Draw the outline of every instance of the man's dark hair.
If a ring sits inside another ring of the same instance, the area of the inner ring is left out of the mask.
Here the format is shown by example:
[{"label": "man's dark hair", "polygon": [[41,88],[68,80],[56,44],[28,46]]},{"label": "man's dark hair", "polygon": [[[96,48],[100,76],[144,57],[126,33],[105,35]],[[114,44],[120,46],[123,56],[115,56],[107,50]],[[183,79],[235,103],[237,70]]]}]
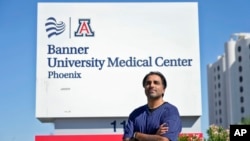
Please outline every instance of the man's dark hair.
[{"label": "man's dark hair", "polygon": [[147,74],[146,75],[143,79],[143,82],[142,83],[144,88],[146,84],[146,80],[148,76],[153,75],[158,75],[161,79],[162,83],[164,87],[164,90],[167,86],[167,82],[164,76],[161,72],[156,71],[152,71]]}]

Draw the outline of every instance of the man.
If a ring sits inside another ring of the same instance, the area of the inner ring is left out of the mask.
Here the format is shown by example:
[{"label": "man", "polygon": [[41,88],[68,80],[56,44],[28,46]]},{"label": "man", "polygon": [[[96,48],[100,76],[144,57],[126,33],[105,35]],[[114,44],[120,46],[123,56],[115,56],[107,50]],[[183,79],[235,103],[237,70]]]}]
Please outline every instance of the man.
[{"label": "man", "polygon": [[168,102],[164,102],[163,98],[167,84],[166,80],[163,74],[159,72],[149,72],[144,78],[142,83],[147,97],[147,104],[140,107],[134,110],[129,116],[128,121],[125,128],[123,137],[123,141],[178,141],[178,136],[182,129],[182,125],[179,113],[177,108],[173,105]]}]

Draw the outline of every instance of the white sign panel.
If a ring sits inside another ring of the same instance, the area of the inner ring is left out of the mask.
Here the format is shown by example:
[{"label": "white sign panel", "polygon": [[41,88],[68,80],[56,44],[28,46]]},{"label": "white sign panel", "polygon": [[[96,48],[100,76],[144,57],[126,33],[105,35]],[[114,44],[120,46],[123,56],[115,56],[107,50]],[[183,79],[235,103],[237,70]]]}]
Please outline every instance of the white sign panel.
[{"label": "white sign panel", "polygon": [[37,30],[37,70],[36,105],[36,117],[41,118],[74,117],[126,117],[133,109],[147,103],[142,84],[142,80],[145,75],[151,71],[160,71],[165,75],[168,83],[164,99],[177,106],[182,116],[201,115],[200,65],[199,46],[198,15],[197,3],[38,3]]}]

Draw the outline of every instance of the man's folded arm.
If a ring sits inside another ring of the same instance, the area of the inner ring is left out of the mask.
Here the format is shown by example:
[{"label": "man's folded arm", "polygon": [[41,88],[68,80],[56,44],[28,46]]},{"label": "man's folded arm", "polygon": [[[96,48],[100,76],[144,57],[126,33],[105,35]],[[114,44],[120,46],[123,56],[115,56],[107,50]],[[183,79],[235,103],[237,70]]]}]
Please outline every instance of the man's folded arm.
[{"label": "man's folded arm", "polygon": [[135,138],[139,141],[171,141],[166,137],[158,135],[151,135],[138,132],[136,132]]},{"label": "man's folded arm", "polygon": [[132,138],[127,138],[123,139],[123,141],[138,141],[136,139]]}]

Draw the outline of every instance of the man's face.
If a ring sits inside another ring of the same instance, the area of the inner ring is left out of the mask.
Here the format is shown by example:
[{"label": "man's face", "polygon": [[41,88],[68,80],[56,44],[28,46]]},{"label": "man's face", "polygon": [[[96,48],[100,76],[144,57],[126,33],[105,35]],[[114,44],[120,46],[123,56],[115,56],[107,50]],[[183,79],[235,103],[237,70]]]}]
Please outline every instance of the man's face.
[{"label": "man's face", "polygon": [[164,87],[162,83],[162,81],[160,77],[160,76],[153,74],[154,75],[149,75],[146,80],[145,86],[144,87],[146,96],[151,99],[156,99],[162,97],[162,95],[165,91]]}]

